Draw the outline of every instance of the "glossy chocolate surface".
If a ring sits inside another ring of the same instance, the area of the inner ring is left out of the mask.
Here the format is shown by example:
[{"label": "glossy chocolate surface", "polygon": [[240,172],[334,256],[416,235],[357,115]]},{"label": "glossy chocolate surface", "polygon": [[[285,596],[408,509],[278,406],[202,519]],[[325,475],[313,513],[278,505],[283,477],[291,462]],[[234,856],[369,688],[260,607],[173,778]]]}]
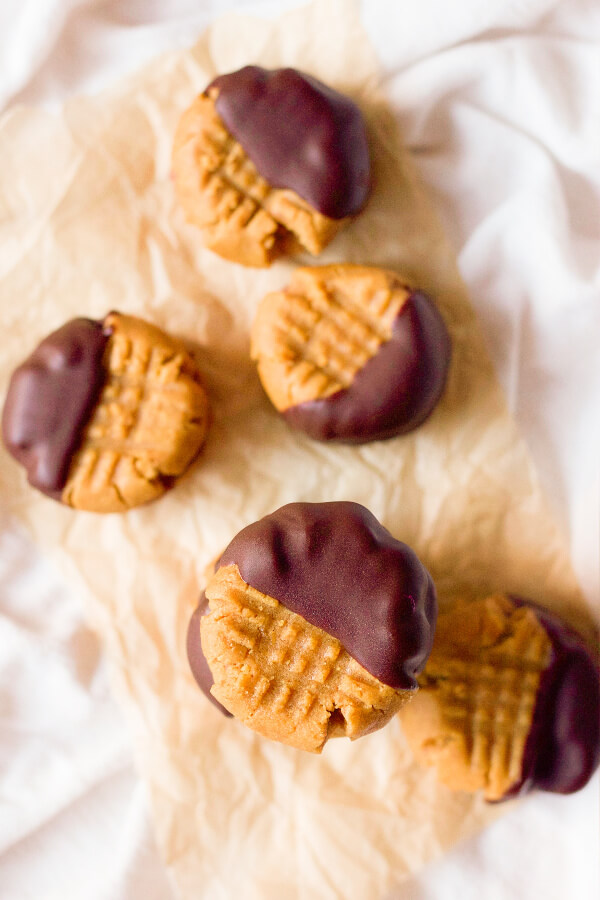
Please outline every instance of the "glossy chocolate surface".
[{"label": "glossy chocolate surface", "polygon": [[58,500],[66,482],[71,458],[79,443],[90,411],[96,402],[105,378],[102,357],[109,335],[103,329],[102,323],[83,318],[78,318],[69,322],[43,340],[35,350],[12,375],[2,416],[2,434],[6,448],[26,469],[30,484]]},{"label": "glossy chocolate surface", "polygon": [[351,656],[380,681],[396,689],[416,689],[416,676],[423,668],[431,649],[437,614],[437,598],[431,577],[412,550],[392,536],[364,506],[350,502],[291,503],[242,530],[227,547],[219,562],[220,567],[236,563],[245,582],[281,602],[286,607],[338,639]]},{"label": "glossy chocolate surface", "polygon": [[191,671],[198,685],[210,701],[226,716],[232,718],[231,713],[209,692],[214,682],[213,676],[201,647],[200,630],[200,618],[208,613],[208,602],[203,592],[198,605],[190,620],[187,635],[187,654]]},{"label": "glossy chocolate surface", "polygon": [[586,784],[600,762],[600,674],[597,663],[582,638],[557,617],[536,604],[521,598],[511,597],[514,604],[530,606],[546,630],[552,643],[552,660],[542,676],[538,693],[532,726],[524,751],[522,781],[510,792],[510,796],[536,788],[556,793],[567,794],[578,790]]},{"label": "glossy chocolate surface", "polygon": [[255,66],[246,66],[240,70],[217,77],[208,88],[217,87],[216,109],[229,131],[241,145],[260,173],[272,187],[292,189],[315,209],[330,218],[339,219],[358,213],[366,201],[370,186],[370,166],[368,145],[363,118],[357,106],[347,97],[333,90],[312,77],[290,68],[268,70]]},{"label": "glossy chocolate surface", "polygon": [[451,351],[450,339],[443,319],[430,298],[422,292],[414,292],[407,300],[394,322],[392,336],[355,376],[351,386],[326,398],[302,403],[287,409],[282,414],[290,425],[304,431],[317,440],[362,443],[389,438],[413,430],[429,416],[442,394],[449,366]]}]

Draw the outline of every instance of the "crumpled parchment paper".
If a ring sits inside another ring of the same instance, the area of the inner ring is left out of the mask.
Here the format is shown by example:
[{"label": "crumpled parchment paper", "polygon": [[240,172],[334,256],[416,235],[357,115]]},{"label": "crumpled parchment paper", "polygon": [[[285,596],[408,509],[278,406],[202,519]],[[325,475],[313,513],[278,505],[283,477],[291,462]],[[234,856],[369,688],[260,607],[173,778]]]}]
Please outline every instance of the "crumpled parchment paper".
[{"label": "crumpled parchment paper", "polygon": [[[380,898],[405,876],[508,809],[445,790],[412,763],[398,721],[359,742],[332,741],[318,757],[271,743],[221,716],[196,689],[185,658],[185,629],[203,583],[203,570],[241,527],[288,501],[350,499],[366,504],[394,535],[412,545],[434,576],[442,604],[457,595],[504,589],[537,599],[585,629],[588,617],[562,539],[550,515],[526,450],[507,411],[448,243],[422,190],[378,83],[378,66],[352,2],[324,0],[270,23],[234,15],[217,22],[189,52],[173,52],[107,94],[68,102],[59,118],[32,109],[14,108],[0,121],[0,387],[4,395],[10,372],[45,334],[76,314],[101,318],[111,308],[143,316],[193,344],[212,399],[213,423],[203,456],[168,496],[125,515],[101,516],[68,510],[32,491],[6,451],[0,450],[0,490],[3,503],[78,588],[107,651],[115,690],[130,725],[138,768],[150,787],[158,842],[184,897],[305,898]],[[267,271],[247,270],[203,250],[197,230],[186,224],[175,202],[170,177],[170,144],[179,115],[215,74],[249,63],[299,66],[357,99],[369,119],[376,189],[364,213],[335,240],[319,262],[348,261],[380,265],[403,273],[437,299],[451,331],[454,355],[447,391],[431,419],[414,434],[358,448],[319,445],[288,429],[267,402],[248,356],[249,328],[257,303],[266,292],[285,285],[296,261],[279,262]]]}]

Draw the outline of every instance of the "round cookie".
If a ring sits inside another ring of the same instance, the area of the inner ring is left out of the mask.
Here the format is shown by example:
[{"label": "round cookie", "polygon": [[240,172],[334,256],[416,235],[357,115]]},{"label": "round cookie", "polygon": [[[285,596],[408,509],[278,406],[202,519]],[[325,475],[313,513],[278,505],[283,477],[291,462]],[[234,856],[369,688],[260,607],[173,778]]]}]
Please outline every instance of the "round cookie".
[{"label": "round cookie", "polygon": [[266,737],[312,752],[320,752],[328,738],[342,734],[354,739],[382,727],[414,693],[433,640],[437,607],[433,581],[412,550],[392,537],[367,509],[355,502],[291,503],[242,530],[227,547],[217,564],[188,632],[188,658],[199,685],[239,720]]},{"label": "round cookie", "polygon": [[449,336],[441,315],[427,294],[411,289],[396,273],[372,267],[343,264],[295,269],[287,289],[264,296],[252,325],[251,356],[257,362],[259,377],[269,398],[288,423],[318,440],[361,443],[393,437],[416,428],[429,416],[442,394],[449,366],[451,349]]},{"label": "round cookie", "polygon": [[466,604],[459,604],[439,617],[433,650],[419,682],[421,688],[413,704],[401,711],[402,726],[417,761],[435,768],[439,781],[453,790],[482,791],[487,801],[500,801],[537,788],[557,793],[571,793],[586,785],[600,759],[600,672],[583,639],[554,615],[529,601],[500,594]]},{"label": "round cookie", "polygon": [[25,467],[30,484],[51,497],[77,509],[101,512],[123,511],[159,497],[186,470],[203,445],[208,425],[208,402],[196,365],[184,346],[154,326],[134,317],[111,312],[100,322],[82,318],[71,320],[44,340],[15,371],[11,379],[2,416],[2,434],[6,448]]},{"label": "round cookie", "polygon": [[305,250],[317,256],[344,225],[364,207],[370,188],[370,159],[364,120],[358,108],[351,100],[308,75],[290,68],[270,70],[248,65],[240,70],[217,77],[184,113],[175,132],[172,166],[176,195],[188,221],[200,227],[205,245],[223,257],[247,266],[266,267],[279,255]]}]

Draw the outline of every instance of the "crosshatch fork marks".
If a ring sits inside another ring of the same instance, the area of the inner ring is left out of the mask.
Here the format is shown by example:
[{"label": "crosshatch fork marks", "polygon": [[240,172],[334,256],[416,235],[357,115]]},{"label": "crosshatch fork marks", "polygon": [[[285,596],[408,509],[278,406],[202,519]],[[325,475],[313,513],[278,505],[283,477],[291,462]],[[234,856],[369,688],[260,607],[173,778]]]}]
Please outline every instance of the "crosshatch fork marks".
[{"label": "crosshatch fork marks", "polygon": [[63,494],[63,501],[82,508],[112,511],[150,500],[164,492],[169,480],[184,471],[198,451],[207,429],[208,404],[196,368],[184,349],[153,326],[132,317],[112,313],[108,318],[114,325],[105,360],[106,380],[83,436],[81,445],[73,461]]},{"label": "crosshatch fork marks", "polygon": [[262,382],[269,385],[269,394],[276,407],[281,411],[300,403],[329,397],[338,391],[349,387],[355,376],[391,337],[394,322],[411,292],[404,282],[392,273],[355,266],[326,266],[296,270],[287,290],[267,295],[258,311],[252,334],[252,356],[257,359]]},{"label": "crosshatch fork marks", "polygon": [[443,661],[436,657],[427,673],[427,682],[435,685],[444,714],[451,728],[464,734],[469,767],[475,771],[487,770],[490,785],[500,782],[516,783],[520,777],[524,749],[531,725],[541,673],[545,668],[547,657],[547,638],[542,633],[532,636],[526,657],[521,660],[501,653],[491,653],[482,659],[446,657]]},{"label": "crosshatch fork marks", "polygon": [[224,257],[249,266],[267,266],[280,253],[294,253],[302,248],[317,256],[347,220],[333,220],[313,209],[305,200],[289,189],[273,187],[261,176],[243,148],[226,129],[216,111],[213,94],[198,96],[182,117],[176,132],[173,153],[173,171],[178,199],[189,221],[203,229],[204,241],[208,247]]},{"label": "crosshatch fork marks", "polygon": [[341,722],[336,723],[341,733],[354,738],[378,727],[393,715],[410,692],[397,691],[381,683],[350,656],[337,639],[316,627],[272,598],[254,589],[243,581],[235,565],[220,568],[209,583],[206,592],[212,613],[202,621],[202,645],[215,679],[214,694],[234,715],[259,732],[280,741],[318,752],[327,738],[329,719],[335,709],[342,711]]},{"label": "crosshatch fork marks", "polygon": [[424,671],[419,678],[420,690],[413,707],[402,711],[401,718],[409,743],[418,759],[427,765],[436,766],[439,781],[454,789],[473,791],[482,790],[488,800],[498,800],[521,781],[525,749],[532,726],[541,678],[551,660],[552,642],[531,608],[515,606],[505,595],[495,595],[468,603],[457,603],[453,610],[440,616],[433,649]]}]

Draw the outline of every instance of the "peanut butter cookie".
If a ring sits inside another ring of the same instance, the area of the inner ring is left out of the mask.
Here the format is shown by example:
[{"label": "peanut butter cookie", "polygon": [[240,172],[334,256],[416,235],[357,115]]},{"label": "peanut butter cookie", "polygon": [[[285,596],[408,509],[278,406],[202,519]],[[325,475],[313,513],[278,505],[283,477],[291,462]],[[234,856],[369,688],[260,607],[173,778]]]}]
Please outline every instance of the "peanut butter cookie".
[{"label": "peanut butter cookie", "polygon": [[413,290],[395,273],[377,268],[342,264],[320,267],[297,268],[287,288],[263,297],[252,327],[251,350],[264,389],[278,411],[291,424],[317,439],[359,443],[388,438],[414,429],[428,417],[443,392],[450,359],[450,340],[442,317],[426,294]]},{"label": "peanut butter cookie", "polygon": [[247,266],[266,267],[280,254],[292,254],[302,249],[317,256],[352,216],[358,213],[366,201],[370,183],[369,153],[362,115],[352,101],[309,76],[291,69],[270,71],[249,65],[238,71],[217,77],[182,116],[175,135],[172,166],[177,198],[189,221],[201,228],[205,245],[223,257]]},{"label": "peanut butter cookie", "polygon": [[354,739],[381,728],[411,696],[416,688],[416,674],[422,669],[430,648],[436,613],[436,596],[431,579],[410,548],[394,539],[364,507],[353,503],[290,504],[241,531],[223,553],[189,628],[188,654],[195,679],[226,710],[264,736],[311,752],[319,752],[330,737],[344,735]]},{"label": "peanut butter cookie", "polygon": [[78,509],[100,512],[120,512],[159,497],[195,458],[205,438],[208,421],[208,402],[195,362],[182,345],[153,326],[135,317],[112,312],[101,322],[76,318],[49,336],[13,374],[3,413],[2,429],[5,446],[26,469],[31,484],[53,498]]},{"label": "peanut butter cookie", "polygon": [[600,749],[600,715],[598,669],[580,637],[549,612],[529,602],[500,594],[467,604],[461,604],[439,617],[433,650],[419,682],[420,690],[413,704],[400,712],[403,728],[416,758],[424,765],[435,767],[438,779],[449,788],[473,792],[482,791],[487,801],[499,801],[537,787],[553,792],[571,793],[585,784],[597,766]]}]

